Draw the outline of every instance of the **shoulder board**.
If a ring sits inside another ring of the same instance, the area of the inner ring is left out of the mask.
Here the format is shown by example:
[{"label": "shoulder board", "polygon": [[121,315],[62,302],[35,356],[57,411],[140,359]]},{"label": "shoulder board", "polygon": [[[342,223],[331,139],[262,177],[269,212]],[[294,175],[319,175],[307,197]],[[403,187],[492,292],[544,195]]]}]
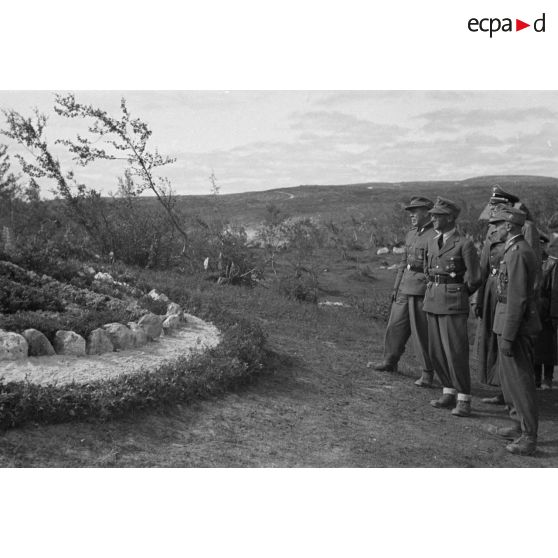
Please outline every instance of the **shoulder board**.
[{"label": "shoulder board", "polygon": [[516,243],[512,248],[512,250],[516,251],[517,249],[518,251],[519,247]]}]

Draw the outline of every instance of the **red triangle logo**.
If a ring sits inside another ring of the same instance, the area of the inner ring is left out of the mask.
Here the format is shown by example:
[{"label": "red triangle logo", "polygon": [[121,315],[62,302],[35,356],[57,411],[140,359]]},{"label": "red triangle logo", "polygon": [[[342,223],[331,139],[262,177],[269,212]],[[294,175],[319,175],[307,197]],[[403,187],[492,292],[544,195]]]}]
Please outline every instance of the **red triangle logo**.
[{"label": "red triangle logo", "polygon": [[516,19],[516,31],[519,31],[528,27],[530,27],[530,24],[523,22],[522,20]]}]

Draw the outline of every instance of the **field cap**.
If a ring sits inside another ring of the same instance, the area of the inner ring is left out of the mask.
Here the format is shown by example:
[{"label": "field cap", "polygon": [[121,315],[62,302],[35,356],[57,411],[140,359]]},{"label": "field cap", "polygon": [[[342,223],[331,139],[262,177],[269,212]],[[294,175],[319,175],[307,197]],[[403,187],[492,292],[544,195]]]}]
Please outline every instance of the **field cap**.
[{"label": "field cap", "polygon": [[497,211],[496,211],[494,215],[490,218],[489,222],[491,223],[508,222],[519,225],[524,225],[526,218],[526,214],[518,209],[514,208],[503,208]]},{"label": "field cap", "polygon": [[494,205],[502,203],[510,203],[512,204],[517,203],[520,201],[518,197],[512,194],[506,192],[498,185],[494,185],[492,190],[492,194],[489,203]]},{"label": "field cap", "polygon": [[551,231],[558,231],[558,213],[554,213],[551,217],[548,222],[548,229]]},{"label": "field cap", "polygon": [[432,209],[428,210],[430,214],[442,214],[458,216],[460,212],[460,207],[454,202],[445,198],[437,197],[436,201]]},{"label": "field cap", "polygon": [[413,196],[411,199],[409,205],[405,206],[405,210],[410,210],[416,208],[426,208],[431,209],[434,205],[432,201],[425,197],[419,196]]}]

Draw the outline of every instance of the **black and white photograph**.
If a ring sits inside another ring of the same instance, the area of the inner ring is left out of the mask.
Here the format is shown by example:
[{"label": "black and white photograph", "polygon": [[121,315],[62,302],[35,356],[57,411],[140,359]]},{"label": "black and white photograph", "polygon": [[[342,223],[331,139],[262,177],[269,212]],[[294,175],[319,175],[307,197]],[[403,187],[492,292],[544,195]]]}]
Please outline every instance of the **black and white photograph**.
[{"label": "black and white photograph", "polygon": [[1,302],[2,464],[9,467],[490,467],[555,466],[558,462],[556,391],[553,387],[558,317],[557,91],[402,91],[142,91],[2,92]]},{"label": "black and white photograph", "polygon": [[558,81],[553,70],[557,43],[552,6],[547,3],[365,1],[204,2],[29,2],[4,5],[0,89],[0,468],[6,553],[26,556],[312,556],[544,555],[552,548],[558,457],[558,156]]}]

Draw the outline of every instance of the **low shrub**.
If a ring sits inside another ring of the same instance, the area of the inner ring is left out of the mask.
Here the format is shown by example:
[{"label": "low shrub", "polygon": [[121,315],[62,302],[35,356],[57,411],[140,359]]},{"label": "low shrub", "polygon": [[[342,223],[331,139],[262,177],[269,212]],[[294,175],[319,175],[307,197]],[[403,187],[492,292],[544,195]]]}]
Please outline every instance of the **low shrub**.
[{"label": "low shrub", "polygon": [[155,300],[148,295],[144,295],[137,301],[141,306],[153,314],[162,315],[166,314],[167,308],[169,303],[159,300]]},{"label": "low shrub", "polygon": [[310,276],[303,275],[299,277],[295,276],[285,276],[280,278],[277,282],[277,288],[280,294],[290,299],[297,300],[301,302],[318,303],[318,287],[317,282],[313,280]]},{"label": "low shrub", "polygon": [[40,289],[29,285],[20,284],[0,275],[0,313],[11,314],[20,311],[34,311],[39,310],[61,312],[64,310],[64,306],[58,297],[49,291]]}]

